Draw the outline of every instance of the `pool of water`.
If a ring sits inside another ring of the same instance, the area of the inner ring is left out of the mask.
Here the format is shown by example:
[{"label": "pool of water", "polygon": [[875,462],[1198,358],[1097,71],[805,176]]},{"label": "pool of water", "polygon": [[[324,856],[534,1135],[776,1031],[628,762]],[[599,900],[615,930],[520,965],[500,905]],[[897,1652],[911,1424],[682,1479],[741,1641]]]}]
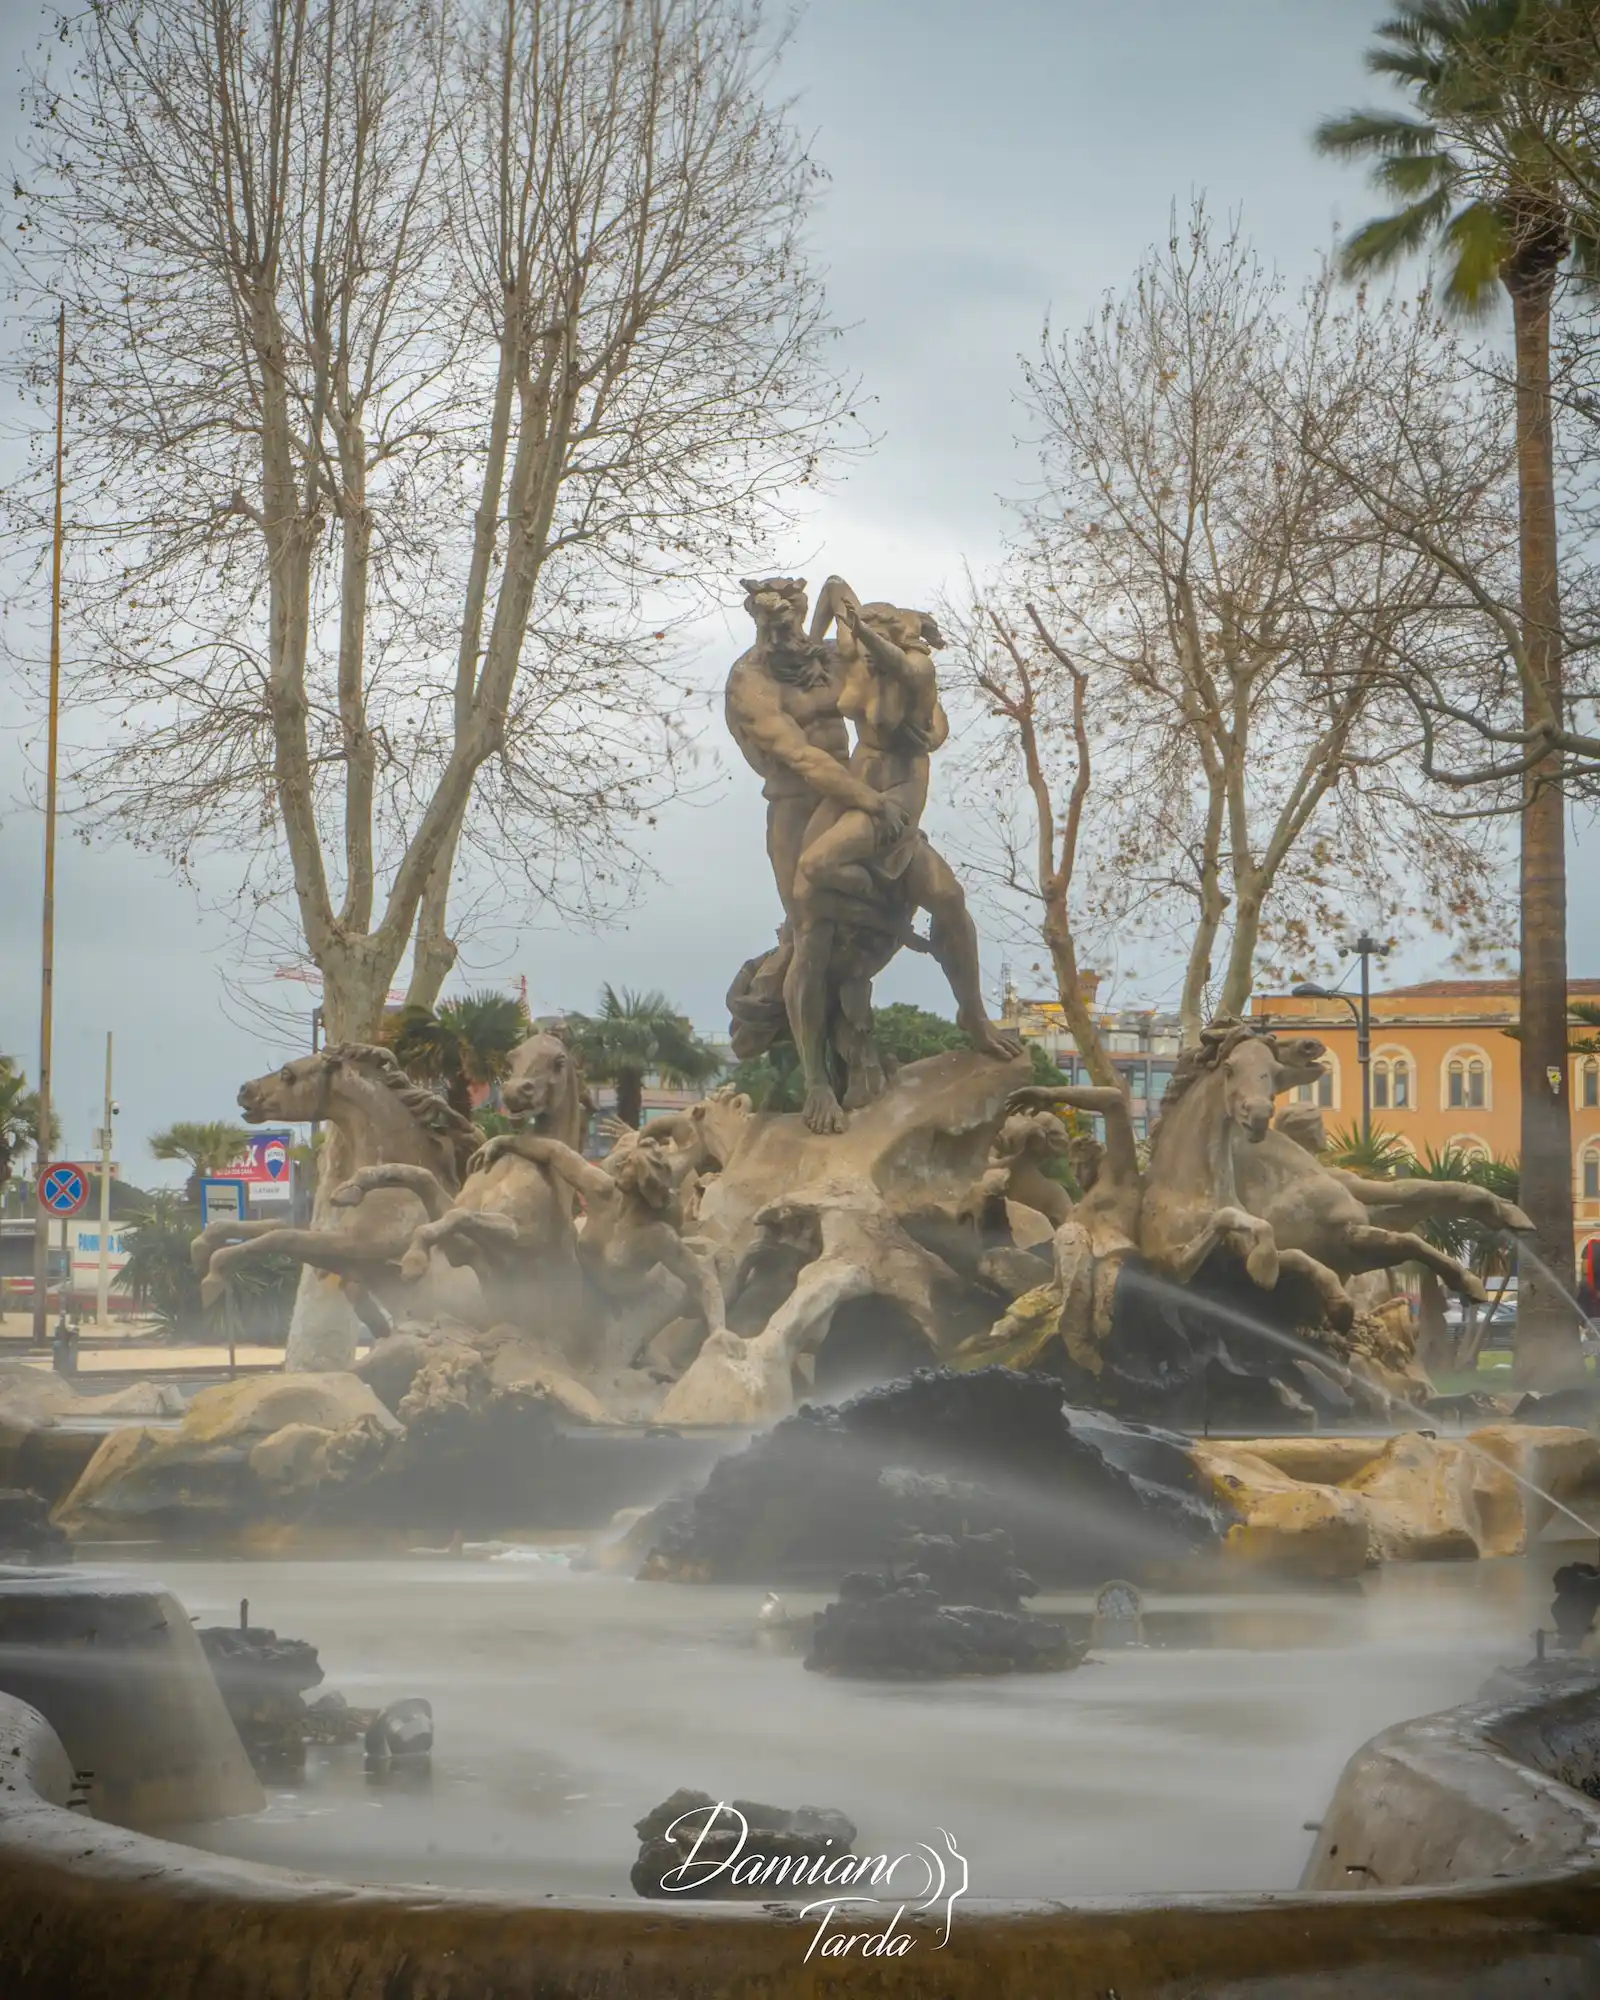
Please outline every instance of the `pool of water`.
[{"label": "pool of water", "polygon": [[[199,1623],[233,1623],[246,1597],[252,1621],[317,1645],[330,1687],[363,1707],[420,1694],[434,1705],[437,1748],[420,1785],[367,1775],[359,1746],[311,1751],[303,1785],[274,1791],[264,1814],[183,1831],[198,1846],[350,1880],[389,1880],[547,1895],[629,1896],[635,1820],[680,1786],[778,1804],[836,1806],[858,1823],[858,1850],[897,1851],[946,1827],[970,1863],[974,1896],[1037,1897],[1293,1887],[1318,1817],[1350,1752],[1386,1724],[1472,1697],[1491,1669],[1527,1659],[1560,1551],[1551,1547],[1525,1562],[1395,1567],[1341,1589],[1147,1599],[1150,1647],[1103,1654],[1068,1674],[929,1684],[848,1682],[814,1675],[758,1625],[759,1589],[652,1585],[571,1571],[558,1553],[481,1562],[433,1558],[307,1562],[162,1560],[123,1567],[169,1584]],[[1087,1596],[1037,1599],[1037,1608],[1087,1612]],[[787,1596],[791,1614],[822,1600]]]}]

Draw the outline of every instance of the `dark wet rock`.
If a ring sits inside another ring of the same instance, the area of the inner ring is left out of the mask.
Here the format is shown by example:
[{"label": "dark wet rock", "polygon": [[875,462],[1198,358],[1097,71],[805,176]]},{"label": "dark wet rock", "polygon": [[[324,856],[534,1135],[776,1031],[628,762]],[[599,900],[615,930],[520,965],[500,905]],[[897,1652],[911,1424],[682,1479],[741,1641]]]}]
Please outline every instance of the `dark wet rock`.
[{"label": "dark wet rock", "polygon": [[1600,1380],[1544,1393],[1531,1392],[1521,1397],[1512,1411],[1510,1420],[1514,1423],[1600,1429]]},{"label": "dark wet rock", "polygon": [[361,1741],[380,1713],[375,1709],[352,1707],[341,1694],[331,1690],[305,1705],[303,1738],[307,1743],[328,1746],[348,1745]]},{"label": "dark wet rock", "polygon": [[[1426,1414],[1450,1426],[1466,1430],[1507,1421],[1511,1406],[1508,1399],[1482,1391],[1473,1390],[1430,1396],[1423,1405]],[[1516,1421],[1531,1421],[1527,1417]]]},{"label": "dark wet rock", "polygon": [[[1067,1410],[1060,1380],[1050,1376],[993,1367],[973,1372],[928,1369],[835,1406],[808,1406],[714,1466],[700,1491],[668,1503],[637,1532],[646,1577],[691,1581],[831,1583],[846,1569],[884,1569],[911,1534],[983,1534],[1000,1529],[1010,1536],[1018,1565],[1046,1584],[1094,1584],[1113,1574],[1137,1577],[1216,1547],[1234,1516],[1203,1492],[1176,1442],[1146,1430],[1126,1433],[1115,1418],[1098,1413],[1080,1429]],[[1128,1470],[1114,1453],[1150,1471]]]},{"label": "dark wet rock", "polygon": [[1030,1575],[1014,1565],[1012,1539],[1002,1529],[983,1534],[919,1534],[909,1537],[901,1552],[905,1570],[925,1577],[942,1602],[1010,1612],[1020,1610],[1024,1599],[1037,1593],[1038,1586]]},{"label": "dark wet rock", "polygon": [[71,1539],[51,1521],[48,1503],[35,1492],[16,1488],[0,1488],[0,1564],[54,1565],[73,1561]]},{"label": "dark wet rock", "polygon": [[1555,1594],[1551,1607],[1552,1620],[1563,1645],[1576,1650],[1593,1631],[1596,1616],[1600,1611],[1600,1566],[1580,1561],[1557,1568],[1552,1578]]},{"label": "dark wet rock", "polygon": [[766,1902],[789,1894],[810,1896],[813,1891],[794,1879],[797,1872],[850,1851],[857,1835],[854,1823],[835,1809],[802,1806],[791,1810],[748,1800],[720,1802],[703,1792],[681,1788],[634,1825],[642,1845],[629,1877],[637,1894],[649,1897],[757,1898]]},{"label": "dark wet rock", "polygon": [[1074,1403],[1087,1403],[1125,1418],[1198,1430],[1280,1433],[1384,1417],[1389,1407],[1382,1390],[1352,1374],[1332,1352],[1325,1363],[1309,1346],[1304,1328],[1320,1324],[1321,1307],[1288,1272],[1271,1292],[1262,1292],[1242,1271],[1214,1258],[1184,1287],[1130,1257],[1120,1273],[1109,1334],[1098,1350],[1096,1373],[1080,1367],[1057,1341],[1045,1349],[1038,1364],[1060,1374]]},{"label": "dark wet rock", "polygon": [[812,1649],[804,1664],[811,1671],[861,1678],[934,1678],[1068,1670],[1080,1664],[1088,1648],[1069,1634],[1063,1620],[942,1602],[939,1591],[923,1576],[895,1577],[853,1573],[842,1581],[839,1601],[824,1608],[815,1624]]},{"label": "dark wet rock", "polygon": [[390,1704],[374,1717],[365,1733],[365,1752],[370,1764],[429,1757],[434,1739],[432,1706],[425,1698],[406,1698]]},{"label": "dark wet rock", "polygon": [[302,1697],[305,1690],[322,1682],[323,1676],[316,1649],[304,1640],[281,1639],[273,1629],[247,1626],[202,1628],[197,1634],[233,1723],[256,1771],[264,1776],[292,1776],[304,1769],[307,1709]]}]

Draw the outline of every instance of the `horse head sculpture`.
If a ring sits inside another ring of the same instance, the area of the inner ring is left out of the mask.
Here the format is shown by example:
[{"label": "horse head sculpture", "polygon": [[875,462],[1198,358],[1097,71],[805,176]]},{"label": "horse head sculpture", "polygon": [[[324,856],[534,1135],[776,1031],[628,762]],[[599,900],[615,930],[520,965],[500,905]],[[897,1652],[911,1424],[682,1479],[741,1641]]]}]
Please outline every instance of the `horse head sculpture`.
[{"label": "horse head sculpture", "polygon": [[578,1057],[561,1034],[541,1030],[525,1038],[511,1054],[500,1097],[507,1114],[526,1120],[529,1131],[577,1146],[582,1130],[583,1078]]}]

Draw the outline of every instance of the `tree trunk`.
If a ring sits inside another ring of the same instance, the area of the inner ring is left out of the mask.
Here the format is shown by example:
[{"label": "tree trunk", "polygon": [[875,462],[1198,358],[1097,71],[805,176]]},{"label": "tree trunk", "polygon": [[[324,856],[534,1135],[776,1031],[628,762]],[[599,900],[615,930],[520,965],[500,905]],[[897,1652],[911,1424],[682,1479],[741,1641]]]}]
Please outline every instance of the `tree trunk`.
[{"label": "tree trunk", "polygon": [[1042,933],[1051,956],[1060,1004],[1077,1049],[1096,1087],[1120,1089],[1127,1096],[1128,1082],[1110,1060],[1083,992],[1075,941],[1062,894],[1050,898]]},{"label": "tree trunk", "polygon": [[616,1100],[616,1115],[621,1122],[636,1130],[640,1128],[642,1120],[642,1073],[632,1068],[623,1068],[618,1071],[615,1082]]},{"label": "tree trunk", "polygon": [[[1518,1321],[1513,1377],[1520,1387],[1564,1387],[1584,1374],[1576,1320],[1566,1296],[1575,1276],[1571,1122],[1568,1095],[1566,906],[1564,800],[1552,760],[1531,770],[1523,783],[1520,962],[1521,1203],[1533,1222],[1532,1256],[1519,1257]],[[1562,662],[1550,372],[1550,309],[1554,269],[1537,269],[1520,282],[1508,276],[1514,312],[1523,645],[1529,678],[1538,686],[1524,685],[1524,726],[1536,728],[1550,708],[1561,712]]]},{"label": "tree trunk", "polygon": [[1445,1295],[1440,1281],[1436,1275],[1424,1269],[1420,1273],[1419,1306],[1416,1345],[1416,1358],[1426,1373],[1436,1381],[1440,1374],[1453,1368],[1455,1361],[1445,1309]]}]

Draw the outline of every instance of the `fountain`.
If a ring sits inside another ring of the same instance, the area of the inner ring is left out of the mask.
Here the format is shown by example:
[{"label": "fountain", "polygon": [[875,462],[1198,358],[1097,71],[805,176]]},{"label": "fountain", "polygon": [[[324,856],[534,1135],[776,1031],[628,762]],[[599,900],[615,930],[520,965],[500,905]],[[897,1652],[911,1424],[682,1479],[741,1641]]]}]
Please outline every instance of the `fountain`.
[{"label": "fountain", "polygon": [[[933,618],[825,583],[813,619],[796,578],[746,582],[756,638],[728,678],[728,726],[763,784],[781,929],[735,976],[728,1001],[741,1056],[791,1040],[806,1078],[803,1112],[766,1115],[728,1088],[585,1159],[582,1068],[558,1031],[530,1033],[504,1087],[514,1129],[487,1141],[376,1046],[341,1042],[244,1085],[246,1118],[322,1120],[327,1198],[311,1229],[216,1223],[193,1246],[210,1298],[264,1251],[294,1255],[356,1305],[369,1352],[96,1417],[137,1417],[53,1457],[30,1440],[76,1430],[71,1396],[16,1422],[7,1466],[55,1465],[46,1500],[6,1503],[18,1568],[0,1578],[1,1837],[0,1960],[19,1995],[84,1990],[86,1956],[117,1967],[119,1994],[186,1990],[174,1967],[243,1967],[263,1997],[422,1982],[432,1994],[798,1992],[836,1955],[888,1992],[1172,1991],[1159,1968],[1182,1963],[1203,1992],[1432,1993],[1470,1967],[1497,1991],[1593,1992],[1600,1944],[1594,1887],[1594,1565],[1569,1560],[1600,1499],[1600,1441],[1584,1423],[1489,1421],[1451,1435],[1399,1314],[1351,1281],[1414,1259],[1469,1296],[1477,1280],[1415,1232],[1435,1216],[1518,1232],[1521,1212],[1474,1186],[1366,1181],[1323,1165],[1317,1119],[1278,1100],[1322,1071],[1322,1045],[1223,1019],[1187,1052],[1145,1155],[1118,1091],[1046,1086],[983,1012],[974,929],[959,882],[919,826],[932,755],[944,740]],[[895,1069],[873,1042],[872,981],[902,948],[936,958],[972,1046]],[[1474,1834],[1469,1882],[1446,1851],[1501,1794],[1529,1831],[1527,1867]],[[159,1772],[114,1748],[159,1681]],[[682,1907],[696,1846],[761,1906],[729,1911],[711,1875]],[[1552,1614],[1565,1649],[1506,1682]],[[733,1879],[741,1840],[786,1874]],[[1149,1896],[1099,1916],[1061,1899]],[[857,1923],[819,1888],[861,1887]],[[1403,1767],[1413,1818],[1387,1808]],[[1351,1891],[1405,1892],[1357,1910]]]}]

